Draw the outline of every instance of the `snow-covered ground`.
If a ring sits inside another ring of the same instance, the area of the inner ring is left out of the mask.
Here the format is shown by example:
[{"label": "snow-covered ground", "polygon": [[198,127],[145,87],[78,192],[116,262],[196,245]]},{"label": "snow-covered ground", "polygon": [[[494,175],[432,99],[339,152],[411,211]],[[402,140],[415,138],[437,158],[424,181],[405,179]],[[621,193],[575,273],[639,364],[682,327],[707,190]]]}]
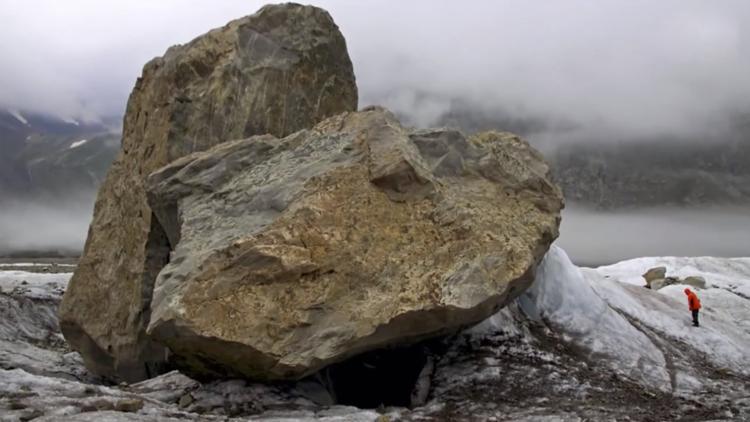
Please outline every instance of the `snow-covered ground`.
[{"label": "snow-covered ground", "polygon": [[[717,370],[745,377],[750,376],[750,302],[750,295],[743,294],[750,288],[750,258],[640,258],[594,269],[574,267],[561,248],[553,247],[546,257],[534,287],[524,295],[536,299],[536,303],[550,322],[559,325],[566,334],[574,337],[574,341],[610,359],[623,373],[657,388],[674,391],[694,392],[703,387],[689,360],[683,362],[686,367],[673,372],[669,369],[678,362],[670,362],[664,343],[691,350]],[[680,277],[701,276],[707,280],[707,288],[696,291],[703,305],[700,328],[693,327],[684,292],[686,285],[673,285],[657,290],[646,289],[642,274],[655,266],[667,266],[667,275]]]},{"label": "snow-covered ground", "polygon": [[[749,420],[750,408],[750,259],[688,258],[640,258],[598,268],[578,268],[572,264],[563,250],[553,246],[539,267],[534,285],[513,303],[479,325],[429,347],[434,364],[427,404],[415,409],[388,408],[364,410],[343,406],[326,406],[316,399],[326,395],[315,382],[273,387],[240,380],[216,381],[202,384],[175,371],[138,384],[113,386],[100,385],[85,371],[77,354],[69,350],[60,337],[55,311],[70,274],[45,274],[0,270],[0,421],[12,421],[38,417],[42,421],[218,420],[252,420],[275,421],[314,420],[336,421],[429,420]],[[641,274],[654,266],[666,266],[668,275],[705,277],[708,287],[696,291],[702,302],[701,328],[692,327],[682,286],[676,285],[657,290],[644,289]]]},{"label": "snow-covered ground", "polygon": [[[450,418],[472,413],[486,419],[500,415],[499,420],[532,420],[541,414],[569,420],[750,420],[750,378],[747,365],[750,360],[750,299],[738,293],[750,286],[750,259],[692,258],[641,258],[595,269],[575,267],[562,249],[553,246],[540,265],[534,285],[512,304],[481,324],[465,332],[462,341],[456,341],[438,366],[433,385],[441,400],[453,406]],[[668,275],[705,277],[709,288],[696,291],[703,304],[701,328],[692,327],[683,285],[676,285],[657,290],[646,289],[641,275],[650,267],[667,265]]]}]

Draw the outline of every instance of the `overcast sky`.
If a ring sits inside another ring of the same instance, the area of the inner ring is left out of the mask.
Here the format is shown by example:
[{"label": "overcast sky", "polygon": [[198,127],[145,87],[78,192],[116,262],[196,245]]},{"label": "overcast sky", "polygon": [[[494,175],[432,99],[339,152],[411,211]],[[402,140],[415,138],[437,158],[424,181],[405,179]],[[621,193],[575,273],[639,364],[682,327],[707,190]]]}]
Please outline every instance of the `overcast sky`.
[{"label": "overcast sky", "polygon": [[[425,126],[447,109],[450,99],[463,98],[489,109],[501,109],[514,116],[560,120],[631,136],[659,133],[687,133],[715,125],[734,112],[750,110],[750,1],[623,0],[509,1],[313,1],[329,10],[346,37],[360,89],[360,107],[375,101],[411,115]],[[175,43],[183,43],[234,18],[255,12],[265,1],[112,0],[3,0],[0,4],[0,107],[53,114],[63,117],[85,118],[122,113],[129,92],[144,63]]]}]

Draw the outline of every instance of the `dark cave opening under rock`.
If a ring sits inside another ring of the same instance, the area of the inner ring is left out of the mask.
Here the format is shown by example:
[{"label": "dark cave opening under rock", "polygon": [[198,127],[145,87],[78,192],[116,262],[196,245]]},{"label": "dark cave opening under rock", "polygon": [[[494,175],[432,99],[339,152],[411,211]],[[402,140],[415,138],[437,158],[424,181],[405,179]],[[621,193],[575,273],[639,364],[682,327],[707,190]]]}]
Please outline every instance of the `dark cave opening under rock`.
[{"label": "dark cave opening under rock", "polygon": [[429,378],[432,372],[431,350],[422,343],[412,346],[377,350],[359,355],[325,369],[322,373],[329,390],[337,404],[354,406],[360,408],[370,409],[385,406],[412,407],[425,397],[429,388]]}]

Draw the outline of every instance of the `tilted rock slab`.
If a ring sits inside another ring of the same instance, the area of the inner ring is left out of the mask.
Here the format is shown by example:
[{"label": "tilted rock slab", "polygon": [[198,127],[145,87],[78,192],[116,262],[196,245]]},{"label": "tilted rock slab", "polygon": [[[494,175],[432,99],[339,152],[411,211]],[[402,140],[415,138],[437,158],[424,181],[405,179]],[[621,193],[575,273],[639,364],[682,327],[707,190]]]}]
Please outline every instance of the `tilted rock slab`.
[{"label": "tilted rock slab", "polygon": [[357,89],[344,38],[327,12],[315,7],[287,4],[265,7],[255,14],[229,23],[186,44],[170,48],[163,57],[154,59],[146,65],[130,96],[124,121],[122,148],[100,189],[83,256],[66,293],[60,310],[61,327],[67,341],[82,354],[88,368],[96,374],[133,381],[155,375],[166,358],[168,350],[152,340],[144,331],[149,319],[153,285],[156,275],[169,258],[170,245],[147,204],[144,180],[148,174],[182,156],[209,148],[222,142],[268,133],[282,137],[313,125],[325,118],[357,107]]},{"label": "tilted rock slab", "polygon": [[360,112],[343,114],[282,139],[271,136],[259,136],[226,144],[182,158],[149,176],[148,182],[149,201],[174,248],[170,262],[157,276],[148,333],[167,346],[193,371],[211,374],[237,374],[261,380],[296,379],[361,352],[442,335],[487,318],[527,288],[533,279],[535,267],[557,235],[563,201],[559,188],[549,180],[549,170],[539,153],[514,134],[487,132],[467,139],[459,132],[446,129],[413,131],[403,128],[390,113],[377,107]]}]

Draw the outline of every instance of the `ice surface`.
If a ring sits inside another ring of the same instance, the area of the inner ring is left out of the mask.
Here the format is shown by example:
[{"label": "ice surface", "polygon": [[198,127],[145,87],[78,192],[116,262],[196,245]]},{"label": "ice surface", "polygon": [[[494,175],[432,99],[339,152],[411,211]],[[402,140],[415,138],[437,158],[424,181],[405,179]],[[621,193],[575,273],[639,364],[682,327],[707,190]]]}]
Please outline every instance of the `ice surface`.
[{"label": "ice surface", "polygon": [[[611,360],[615,369],[629,376],[659,388],[667,388],[669,381],[665,360],[659,349],[640,331],[618,312],[614,311],[608,302],[601,297],[561,248],[553,245],[540,265],[535,282],[524,295],[534,306],[542,318],[565,333],[571,341],[604,358]],[[522,299],[521,304],[524,309],[528,309],[526,302]]]},{"label": "ice surface", "polygon": [[[627,280],[620,281],[619,268],[606,279],[607,270],[600,268],[596,270],[583,270],[596,292],[614,308],[650,328],[658,335],[681,343],[693,349],[718,369],[744,375],[750,375],[750,368],[746,367],[750,359],[750,300],[718,286],[734,285],[737,290],[745,289],[750,281],[736,266],[726,265],[726,273],[717,272],[716,258],[710,258],[712,272],[700,271],[701,266],[696,265],[686,270],[675,266],[675,273],[702,276],[709,280],[709,285],[717,286],[696,291],[703,305],[700,313],[701,327],[693,327],[684,292],[686,285],[671,285],[656,291],[637,286]],[[693,260],[694,265],[702,263]],[[633,267],[636,272],[641,267]]]},{"label": "ice surface", "polygon": [[[529,320],[542,322],[566,341],[587,351],[590,359],[607,363],[612,370],[644,385],[667,391],[687,393],[703,390],[706,373],[711,371],[743,377],[750,376],[750,300],[743,293],[750,285],[750,258],[640,258],[594,269],[575,267],[561,248],[553,245],[539,266],[534,284],[516,300],[523,317]],[[666,265],[669,276],[702,276],[707,280],[708,288],[697,290],[703,306],[700,316],[702,327],[692,327],[683,285],[672,285],[659,290],[646,289],[641,275],[651,267]],[[473,335],[488,336],[500,330],[534,340],[525,322],[508,307],[473,329]]]}]

